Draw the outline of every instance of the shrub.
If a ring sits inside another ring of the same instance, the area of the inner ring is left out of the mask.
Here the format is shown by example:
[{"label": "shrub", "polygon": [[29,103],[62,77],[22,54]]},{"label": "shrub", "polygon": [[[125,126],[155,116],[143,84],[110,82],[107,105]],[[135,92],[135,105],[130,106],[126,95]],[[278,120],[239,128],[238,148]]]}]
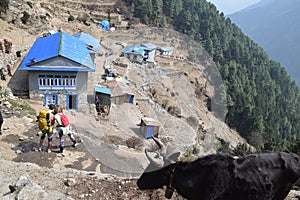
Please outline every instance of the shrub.
[{"label": "shrub", "polygon": [[30,16],[30,15],[27,11],[23,11],[23,16],[21,18],[22,23],[25,24],[26,24]]},{"label": "shrub", "polygon": [[84,23],[88,23],[87,22],[90,18],[90,16],[86,13],[80,13],[77,18],[77,20],[78,20]]},{"label": "shrub", "polygon": [[130,148],[135,148],[141,145],[142,145],[143,142],[142,142],[141,138],[135,137],[133,136],[126,140],[127,147]]},{"label": "shrub", "polygon": [[194,149],[196,148],[193,146],[189,147],[188,147],[178,159],[179,161],[183,162],[187,162],[195,160],[198,157],[194,155],[195,154],[193,153],[198,151]]},{"label": "shrub", "polygon": [[0,14],[5,13],[6,13],[7,9],[8,11],[9,5],[9,0],[1,0],[0,3]]},{"label": "shrub", "polygon": [[233,151],[233,154],[239,156],[246,155],[251,153],[251,149],[250,148],[249,149],[247,145],[243,143],[244,144],[239,143],[235,148]]},{"label": "shrub", "polygon": [[216,144],[216,148],[214,148],[218,151],[216,152],[219,152],[225,153],[232,154],[232,151],[230,147],[230,143],[225,141],[225,140],[221,138],[216,138],[218,139],[218,143]]},{"label": "shrub", "polygon": [[32,8],[33,8],[33,3],[30,1],[28,1],[26,2],[29,7]]},{"label": "shrub", "polygon": [[68,22],[74,21],[75,19],[73,15],[70,15],[68,18]]}]

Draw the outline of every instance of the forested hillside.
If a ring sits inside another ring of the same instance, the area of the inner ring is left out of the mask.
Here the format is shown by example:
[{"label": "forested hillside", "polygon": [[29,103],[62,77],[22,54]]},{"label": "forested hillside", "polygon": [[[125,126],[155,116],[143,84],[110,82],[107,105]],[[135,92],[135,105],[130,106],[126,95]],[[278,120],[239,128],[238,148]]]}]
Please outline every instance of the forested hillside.
[{"label": "forested hillside", "polygon": [[300,1],[296,0],[272,0],[268,1],[261,1],[255,5],[246,9],[228,16],[234,23],[241,27],[242,31],[250,37],[262,47],[269,55],[272,59],[281,63],[285,68],[289,74],[296,82],[299,88],[300,84],[300,74],[299,65],[300,59],[299,55],[300,49],[300,40],[299,35],[300,25],[299,21],[300,13],[299,14],[300,6]]},{"label": "forested hillside", "polygon": [[150,26],[156,26],[172,28],[178,31],[185,33],[197,41],[201,43],[206,50],[213,58],[220,71],[226,86],[227,94],[227,109],[226,122],[230,127],[235,129],[253,145],[261,149],[278,150],[287,150],[296,140],[299,135],[300,129],[300,123],[299,90],[295,82],[291,80],[285,69],[278,63],[270,60],[266,52],[250,39],[222,13],[219,13],[214,5],[203,0],[138,0],[134,1],[124,0],[129,11],[142,22]]}]

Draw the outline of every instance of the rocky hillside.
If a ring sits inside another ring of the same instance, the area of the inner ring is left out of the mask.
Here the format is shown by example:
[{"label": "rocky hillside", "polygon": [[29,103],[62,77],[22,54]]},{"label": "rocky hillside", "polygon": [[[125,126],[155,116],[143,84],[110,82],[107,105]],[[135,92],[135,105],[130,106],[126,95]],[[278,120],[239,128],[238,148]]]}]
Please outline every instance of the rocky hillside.
[{"label": "rocky hillside", "polygon": [[[41,37],[44,32],[50,30],[60,30],[70,33],[75,33],[80,29],[101,40],[104,55],[96,57],[97,71],[89,77],[91,82],[98,83],[104,67],[108,66],[116,68],[122,76],[127,78],[130,88],[134,93],[138,104],[113,105],[109,118],[100,120],[96,118],[94,105],[87,105],[87,110],[82,113],[66,112],[70,117],[76,138],[81,142],[78,147],[72,148],[66,138],[66,150],[64,154],[57,153],[58,140],[55,136],[52,154],[36,151],[39,141],[39,137],[33,114],[16,114],[15,110],[22,110],[28,106],[37,111],[43,107],[41,102],[25,99],[24,101],[11,96],[9,85],[13,86],[11,78],[0,82],[4,100],[20,102],[26,106],[10,103],[1,107],[5,115],[4,130],[0,138],[0,189],[3,199],[138,199],[164,199],[164,191],[139,191],[136,186],[136,178],[143,172],[148,162],[144,154],[144,149],[153,146],[153,141],[145,141],[138,131],[138,124],[141,116],[156,118],[161,122],[160,139],[166,143],[169,151],[181,151],[183,160],[189,160],[208,153],[214,153],[216,148],[224,141],[229,143],[232,148],[245,141],[234,130],[230,130],[223,121],[215,117],[207,107],[208,97],[213,96],[216,77],[218,77],[214,70],[214,65],[200,46],[184,36],[174,32],[147,28],[137,24],[134,29],[127,31],[123,30],[128,24],[115,5],[114,1],[80,1],[26,1],[17,0],[11,2],[9,11],[0,22],[2,28],[0,32],[0,37],[10,37],[13,41],[13,50],[11,54],[1,54],[0,59],[2,66],[10,62],[14,67],[14,73],[20,61],[16,56],[15,51],[22,51],[23,56],[37,37]],[[155,66],[140,65],[121,60],[119,56],[124,45],[140,44],[142,42],[151,42],[159,46],[175,46],[176,55],[172,57],[157,57]],[[113,32],[106,32],[96,27],[101,20],[106,19],[107,10],[110,10],[110,15],[117,29]],[[30,15],[25,24],[20,21],[25,11]],[[119,66],[120,61],[129,65],[126,69]],[[183,199],[176,194],[171,199]],[[74,20],[70,20],[70,16],[74,16]]]}]

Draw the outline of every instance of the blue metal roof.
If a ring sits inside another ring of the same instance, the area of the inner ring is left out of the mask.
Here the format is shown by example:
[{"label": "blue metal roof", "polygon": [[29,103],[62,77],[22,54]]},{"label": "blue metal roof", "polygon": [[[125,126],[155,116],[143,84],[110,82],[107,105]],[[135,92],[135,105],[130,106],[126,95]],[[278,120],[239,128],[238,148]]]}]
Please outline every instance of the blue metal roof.
[{"label": "blue metal roof", "polygon": [[82,40],[87,46],[89,50],[95,52],[95,53],[99,53],[100,51],[100,41],[95,38],[92,36],[84,32],[79,32],[73,35],[73,36],[80,40]]},{"label": "blue metal roof", "polygon": [[130,46],[126,47],[123,51],[125,53],[135,54],[140,55],[144,55],[144,49],[145,49],[144,47],[136,46]]},{"label": "blue metal roof", "polygon": [[146,48],[146,50],[152,51],[153,50],[157,48],[158,47],[154,44],[150,43],[144,43],[142,44],[141,45],[141,46]]},{"label": "blue metal roof", "polygon": [[94,88],[95,92],[103,93],[106,94],[111,95],[111,92],[109,88],[100,86],[95,86]]},{"label": "blue metal roof", "polygon": [[[54,34],[47,37],[40,38],[36,39],[36,40],[27,54],[24,58],[20,65],[18,70],[37,71],[95,71],[95,67],[91,57],[87,48],[84,42],[66,33],[62,32],[58,32]],[[42,62],[56,57],[63,57],[73,61],[79,64],[78,66],[68,66],[56,68],[57,67],[40,66],[41,61]]]}]

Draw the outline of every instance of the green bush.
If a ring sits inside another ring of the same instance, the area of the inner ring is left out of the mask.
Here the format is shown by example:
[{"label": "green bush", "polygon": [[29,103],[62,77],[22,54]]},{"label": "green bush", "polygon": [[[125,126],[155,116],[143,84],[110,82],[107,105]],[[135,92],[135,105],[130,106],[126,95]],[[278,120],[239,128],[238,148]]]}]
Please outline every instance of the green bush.
[{"label": "green bush", "polygon": [[134,150],[137,146],[141,146],[143,142],[141,138],[135,137],[133,136],[126,140],[126,143],[128,148],[133,148]]},{"label": "green bush", "polygon": [[27,11],[23,11],[23,16],[21,18],[22,23],[25,24],[26,24],[30,16],[30,15]]},{"label": "green bush", "polygon": [[235,148],[232,153],[237,156],[239,156],[251,154],[251,150],[247,145],[243,143],[244,144],[239,143]]},{"label": "green bush", "polygon": [[74,21],[75,19],[73,15],[70,15],[68,18],[68,22]]},{"label": "green bush", "polygon": [[26,2],[29,7],[32,8],[33,8],[33,3],[30,1],[28,1]]},{"label": "green bush", "polygon": [[5,13],[6,13],[7,9],[8,11],[9,5],[9,0],[1,0],[0,3],[0,14]]}]

